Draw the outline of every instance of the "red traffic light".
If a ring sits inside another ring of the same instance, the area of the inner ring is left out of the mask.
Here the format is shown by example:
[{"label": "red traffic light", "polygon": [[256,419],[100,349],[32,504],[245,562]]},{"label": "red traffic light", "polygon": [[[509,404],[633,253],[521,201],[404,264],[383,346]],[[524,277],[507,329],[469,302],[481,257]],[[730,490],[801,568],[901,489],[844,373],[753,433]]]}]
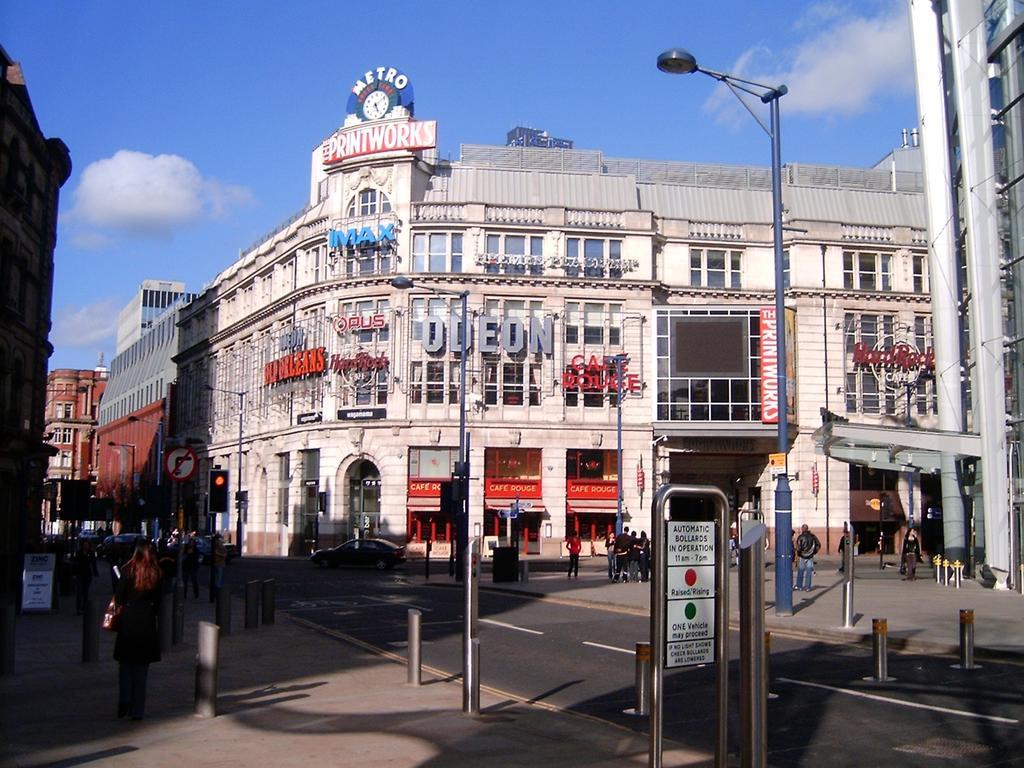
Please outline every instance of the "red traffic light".
[{"label": "red traffic light", "polygon": [[222,474],[218,474],[213,477],[213,486],[220,487],[226,485],[226,477]]}]

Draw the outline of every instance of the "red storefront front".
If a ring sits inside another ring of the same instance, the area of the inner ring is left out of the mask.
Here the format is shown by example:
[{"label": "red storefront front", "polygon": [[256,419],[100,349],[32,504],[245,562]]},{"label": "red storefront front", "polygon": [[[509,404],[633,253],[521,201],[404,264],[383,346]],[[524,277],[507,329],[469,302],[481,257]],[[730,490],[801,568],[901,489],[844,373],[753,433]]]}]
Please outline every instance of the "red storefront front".
[{"label": "red storefront front", "polygon": [[[522,552],[540,554],[541,524],[546,515],[546,509],[542,501],[541,449],[523,448],[490,448],[485,451],[484,502],[483,535],[503,537],[514,528]],[[514,527],[501,517],[514,505],[520,509]]]},{"label": "red storefront front", "polygon": [[615,451],[605,450],[569,450],[566,456],[566,531],[577,531],[584,541],[603,542],[605,536],[615,528],[615,517],[618,506],[617,456]]}]

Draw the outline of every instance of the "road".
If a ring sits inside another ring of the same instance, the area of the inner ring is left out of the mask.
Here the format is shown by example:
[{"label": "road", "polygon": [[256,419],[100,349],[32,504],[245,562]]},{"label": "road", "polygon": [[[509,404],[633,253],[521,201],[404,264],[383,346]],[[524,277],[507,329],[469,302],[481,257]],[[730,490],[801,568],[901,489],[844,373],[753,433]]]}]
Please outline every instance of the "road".
[{"label": "road", "polygon": [[[1024,766],[1024,666],[990,661],[970,672],[950,668],[957,659],[890,653],[888,684],[862,679],[872,674],[871,650],[778,636],[772,640],[770,701],[768,708],[769,763],[774,766]],[[646,733],[648,721],[625,712],[635,705],[633,646],[649,636],[649,619],[632,613],[536,600],[480,589],[481,684],[513,698],[592,716]],[[409,608],[422,611],[423,666],[443,676],[457,676],[461,672],[462,592],[445,574],[425,585],[399,571],[318,570],[303,561],[245,560],[233,563],[229,570],[236,594],[246,578],[274,578],[277,582],[277,609],[336,634],[405,657]],[[669,671],[665,680],[664,737],[694,748],[713,750],[715,671],[711,666]],[[730,745],[738,752],[738,636],[730,634]]]}]

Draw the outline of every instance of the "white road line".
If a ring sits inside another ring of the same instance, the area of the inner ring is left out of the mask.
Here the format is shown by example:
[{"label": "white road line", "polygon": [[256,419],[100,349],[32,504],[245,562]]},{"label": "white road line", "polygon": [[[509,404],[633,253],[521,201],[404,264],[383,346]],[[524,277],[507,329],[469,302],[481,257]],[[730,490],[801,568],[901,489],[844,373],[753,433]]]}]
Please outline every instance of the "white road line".
[{"label": "white road line", "polygon": [[480,623],[485,623],[505,628],[542,636],[544,632],[536,630],[524,628],[490,619],[479,619]]},{"label": "white road line", "polygon": [[377,597],[369,595],[362,595],[360,597],[369,601],[382,603],[394,606],[405,606],[410,608],[414,608],[422,612],[432,612],[433,609],[406,602],[401,598],[396,596],[386,597]]},{"label": "white road line", "polygon": [[776,681],[790,683],[798,685],[832,691],[866,699],[909,707],[934,711],[965,717],[1010,724],[1017,724],[1020,720],[996,716],[988,715],[913,702],[881,696],[875,694],[816,683],[791,679],[779,676]]},{"label": "white road line", "polygon": [[582,644],[593,647],[635,655],[635,650],[617,647],[593,642],[587,641],[582,641]]}]

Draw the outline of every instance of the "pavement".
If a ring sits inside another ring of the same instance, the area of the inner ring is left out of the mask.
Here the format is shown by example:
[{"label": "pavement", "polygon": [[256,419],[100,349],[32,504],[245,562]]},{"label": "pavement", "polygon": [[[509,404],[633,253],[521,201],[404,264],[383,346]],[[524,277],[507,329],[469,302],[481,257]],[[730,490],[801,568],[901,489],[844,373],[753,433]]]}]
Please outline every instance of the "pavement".
[{"label": "pavement", "polygon": [[[62,598],[58,612],[17,617],[14,674],[0,677],[0,766],[263,766],[360,765],[402,768],[417,766],[591,766],[602,768],[647,765],[647,737],[611,723],[525,701],[482,685],[479,717],[467,717],[461,711],[461,679],[424,671],[423,686],[408,686],[402,658],[360,646],[278,609],[275,624],[243,629],[244,602],[239,584],[232,602],[232,632],[221,637],[217,717],[194,715],[196,641],[199,621],[214,621],[213,606],[205,597],[186,601],[184,640],[150,668],[146,717],[138,722],[115,719],[117,668],[112,659],[113,634],[101,632],[98,662],[81,662],[82,618],[74,614],[73,599]],[[987,589],[968,581],[959,589],[935,584],[930,567],[920,568],[918,582],[901,581],[895,569],[878,570],[878,561],[859,557],[854,596],[856,623],[852,629],[842,629],[842,578],[833,559],[819,558],[813,591],[794,593],[794,615],[776,618],[771,604],[775,584],[769,567],[765,587],[767,627],[771,632],[835,642],[871,643],[871,618],[888,619],[890,650],[957,654],[960,609],[975,610],[976,656],[1024,660],[1024,596]],[[576,602],[612,610],[648,614],[649,583],[609,583],[604,559],[583,559],[579,579],[567,579],[559,562],[532,562],[528,580],[494,585],[485,567],[480,588],[517,592],[527,598]],[[713,757],[665,740],[664,766],[709,766]],[[735,567],[731,579],[733,621],[739,619]],[[411,582],[424,580],[415,562],[405,572]],[[452,587],[450,579],[435,572],[430,584]],[[97,581],[93,593],[104,606],[108,596]]]}]

